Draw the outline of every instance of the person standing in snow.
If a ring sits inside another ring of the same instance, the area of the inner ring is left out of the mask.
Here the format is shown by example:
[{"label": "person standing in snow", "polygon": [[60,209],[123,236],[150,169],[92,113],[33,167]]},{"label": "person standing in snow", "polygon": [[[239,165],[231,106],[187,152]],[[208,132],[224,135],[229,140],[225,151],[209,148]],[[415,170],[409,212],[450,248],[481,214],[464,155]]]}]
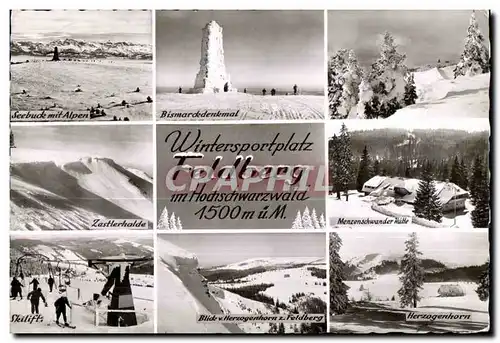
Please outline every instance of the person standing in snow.
[{"label": "person standing in snow", "polygon": [[22,288],[23,286],[19,280],[14,276],[12,281],[11,284],[11,300],[12,300],[16,299],[19,294],[22,301]]},{"label": "person standing in snow", "polygon": [[266,91],[265,87],[262,91],[263,96],[265,96],[267,91]]},{"label": "person standing in snow", "polygon": [[51,274],[48,280],[49,290],[51,294],[52,292],[55,281],[53,277],[52,276]]},{"label": "person standing in snow", "polygon": [[[129,276],[130,272],[130,264],[125,262],[113,265],[110,273],[108,276],[107,281],[101,292],[101,296],[106,296],[113,286],[112,297],[108,309],[113,310],[135,310]],[[108,312],[107,319],[107,326],[133,326],[137,325],[137,321],[135,312]]]},{"label": "person standing in snow", "polygon": [[29,284],[33,284],[33,291],[36,291],[38,288],[39,282],[36,278],[35,276]]},{"label": "person standing in snow", "polygon": [[67,297],[65,294],[66,288],[62,286],[59,290],[59,291],[61,295],[54,303],[55,308],[56,312],[56,324],[59,325],[59,319],[62,314],[65,326],[69,326],[68,322],[67,321],[66,310],[66,306],[68,306],[71,310],[71,306]]},{"label": "person standing in snow", "polygon": [[38,289],[34,290],[27,295],[27,299],[31,301],[31,313],[34,314],[39,314],[39,304],[40,298],[42,299],[45,305],[45,307],[47,307],[47,303],[45,298],[42,293],[41,288],[36,288]]},{"label": "person standing in snow", "polygon": [[295,84],[293,87],[294,95],[297,95],[298,91],[298,86]]}]

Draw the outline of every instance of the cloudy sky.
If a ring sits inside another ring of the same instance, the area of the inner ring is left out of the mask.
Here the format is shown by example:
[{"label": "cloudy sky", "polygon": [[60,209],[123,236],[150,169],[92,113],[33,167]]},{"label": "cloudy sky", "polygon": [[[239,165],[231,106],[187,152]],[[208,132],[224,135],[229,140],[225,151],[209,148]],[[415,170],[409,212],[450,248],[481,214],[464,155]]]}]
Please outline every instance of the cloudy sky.
[{"label": "cloudy sky", "polygon": [[224,265],[232,263],[241,262],[248,259],[260,258],[293,257],[311,257],[320,259],[325,258],[326,250],[325,233],[218,233],[200,234],[165,234],[160,237],[183,249],[195,254],[198,258],[201,267],[208,267]]},{"label": "cloudy sky", "polygon": [[[468,265],[480,265],[487,261],[489,254],[489,243],[487,230],[478,230],[473,232],[469,232],[449,230],[428,230],[418,234],[419,244],[419,249],[423,254],[423,258],[435,259],[451,266],[459,265],[463,266]],[[352,231],[338,233],[342,240],[343,245],[340,251],[340,255],[344,260],[373,253],[379,253],[385,255],[400,255],[404,254],[404,243],[408,238],[409,232],[385,231],[387,232],[366,232]]]},{"label": "cloudy sky", "polygon": [[327,123],[326,128],[327,138],[339,133],[342,123],[345,123],[349,131],[354,131],[395,128],[402,129],[439,129],[462,130],[471,132],[476,131],[490,131],[490,124],[488,119],[484,118],[466,118],[458,120],[452,120],[448,117],[443,119],[435,119],[431,121],[427,120],[414,121],[391,119],[357,120],[332,120]]},{"label": "cloudy sky", "polygon": [[193,87],[195,78],[199,68],[201,49],[202,28],[210,21],[215,20],[222,26],[226,68],[235,88],[270,87],[283,87],[292,88],[295,83],[302,89],[322,90],[324,82],[324,11],[156,11],[157,83],[159,87]]},{"label": "cloudy sky", "polygon": [[135,10],[131,11],[125,10],[114,11],[110,10],[91,10],[81,11],[77,10],[27,11],[14,10],[11,15],[11,32],[13,40],[22,40],[45,41],[68,38],[96,41],[124,41],[142,44],[152,44],[152,12]]},{"label": "cloudy sky", "polygon": [[[470,10],[462,11],[453,10],[439,11],[404,11],[400,10],[388,11],[378,10],[374,11],[328,11],[328,50],[329,56],[340,48],[353,49],[356,53],[361,64],[368,67],[378,56],[378,44],[384,31],[391,32],[400,46],[399,51],[407,55],[406,63],[410,67],[436,63],[439,58],[442,62],[447,60],[454,61],[458,60],[463,49],[471,12]],[[488,23],[483,11],[476,11],[476,16],[485,39],[488,39]]]},{"label": "cloudy sky", "polygon": [[117,163],[123,166],[138,168],[153,176],[153,156],[152,127],[148,125],[91,125],[65,126],[42,126],[32,127],[24,126],[11,128],[14,135],[16,148],[11,150],[13,162],[52,161],[59,163],[73,162],[83,157],[102,157],[111,158]]}]

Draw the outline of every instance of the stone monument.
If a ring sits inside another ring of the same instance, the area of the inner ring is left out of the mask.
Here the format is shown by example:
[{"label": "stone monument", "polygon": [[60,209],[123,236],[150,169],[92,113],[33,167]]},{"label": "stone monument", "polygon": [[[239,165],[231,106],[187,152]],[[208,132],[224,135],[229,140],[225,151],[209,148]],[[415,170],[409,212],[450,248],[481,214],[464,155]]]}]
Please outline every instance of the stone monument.
[{"label": "stone monument", "polygon": [[202,30],[203,34],[201,50],[200,69],[196,76],[194,88],[192,90],[193,93],[207,93],[230,92],[236,92],[237,90],[233,88],[228,73],[227,75],[224,58],[223,39],[222,27],[215,21],[211,21]]}]

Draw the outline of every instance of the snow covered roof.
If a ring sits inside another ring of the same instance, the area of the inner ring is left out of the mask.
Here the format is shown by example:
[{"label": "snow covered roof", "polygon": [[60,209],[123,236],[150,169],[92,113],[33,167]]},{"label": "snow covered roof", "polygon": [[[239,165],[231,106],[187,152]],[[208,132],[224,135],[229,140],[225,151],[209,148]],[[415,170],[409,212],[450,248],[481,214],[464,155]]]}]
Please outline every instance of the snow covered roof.
[{"label": "snow covered roof", "polygon": [[373,188],[379,187],[384,180],[388,178],[384,176],[378,176],[378,175],[373,177],[372,178],[365,182],[364,186],[368,187]]}]

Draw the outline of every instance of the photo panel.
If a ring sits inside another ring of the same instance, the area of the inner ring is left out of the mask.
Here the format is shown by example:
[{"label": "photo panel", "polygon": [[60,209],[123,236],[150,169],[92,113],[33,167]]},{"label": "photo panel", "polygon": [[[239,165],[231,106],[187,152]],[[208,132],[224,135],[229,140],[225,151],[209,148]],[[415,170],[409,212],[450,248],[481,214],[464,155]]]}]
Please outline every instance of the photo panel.
[{"label": "photo panel", "polygon": [[11,31],[10,50],[10,93],[11,121],[46,121],[124,121],[152,120],[153,85],[152,10],[12,10],[10,14]]},{"label": "photo panel", "polygon": [[194,10],[156,11],[156,119],[169,121],[232,120],[269,120],[324,119],[324,11],[320,10]]},{"label": "photo panel", "polygon": [[170,333],[211,334],[218,333],[321,334],[326,332],[327,293],[326,237],[325,233],[272,233],[266,232],[234,233],[171,233],[159,234],[157,251],[158,261],[158,281],[161,289],[169,290],[158,295],[158,334]]},{"label": "photo panel", "polygon": [[107,231],[98,235],[80,232],[34,233],[11,233],[10,246],[10,332],[16,334],[62,333],[71,334],[100,333],[154,333],[154,252],[153,233],[131,231],[111,232]]},{"label": "photo panel", "polygon": [[399,119],[411,121],[430,120],[449,117],[453,120],[467,118],[488,118],[490,109],[489,89],[491,76],[490,10],[357,10],[353,11],[329,10],[327,16],[328,48],[328,98],[330,119]]},{"label": "photo panel", "polygon": [[330,323],[329,332],[333,334],[381,334],[394,333],[405,334],[446,333],[465,334],[487,332],[490,328],[490,278],[488,230],[484,229],[461,231],[437,231],[433,230],[416,232],[395,227],[390,230],[377,231],[372,227],[362,231],[355,230],[330,232],[329,266],[330,270]]},{"label": "photo panel", "polygon": [[153,195],[153,127],[149,125],[92,125],[67,125],[15,126],[11,127],[10,148],[10,230],[19,231],[60,230],[100,230],[133,229],[138,230],[153,229],[154,214]]},{"label": "photo panel", "polygon": [[489,151],[490,128],[488,119],[464,119],[457,121],[366,121],[360,120],[330,121],[326,126],[329,148],[329,182],[330,194],[327,200],[327,210],[330,228],[351,227],[362,225],[410,225],[416,228],[444,228],[457,229],[488,228],[490,224],[490,184]]},{"label": "photo panel", "polygon": [[325,214],[326,180],[324,141],[324,125],[317,123],[288,124],[259,124],[231,125],[227,124],[195,125],[157,125],[156,141],[157,147],[157,216],[159,230],[207,230],[272,229],[326,229]]}]

